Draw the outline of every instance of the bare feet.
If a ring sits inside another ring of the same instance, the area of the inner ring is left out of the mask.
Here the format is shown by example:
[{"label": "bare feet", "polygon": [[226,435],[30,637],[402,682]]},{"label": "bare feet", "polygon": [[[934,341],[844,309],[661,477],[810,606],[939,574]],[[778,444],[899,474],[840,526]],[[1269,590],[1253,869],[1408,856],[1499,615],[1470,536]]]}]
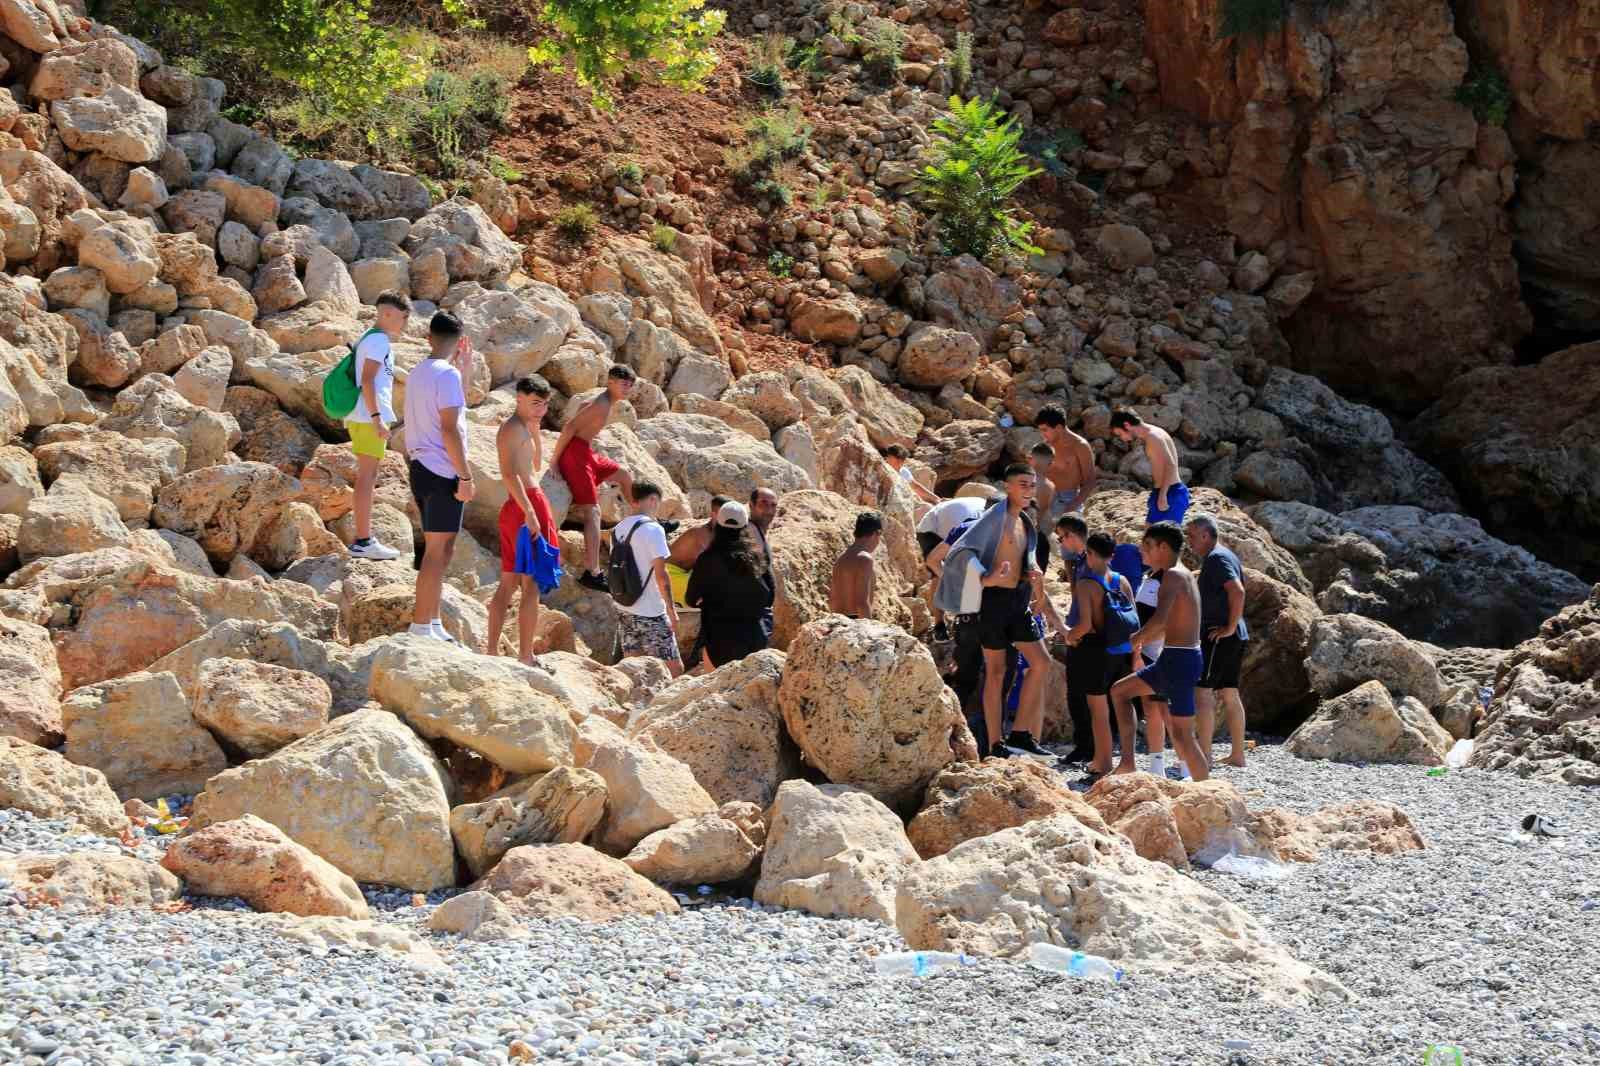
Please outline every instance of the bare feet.
[{"label": "bare feet", "polygon": [[1137,772],[1137,768],[1135,764],[1129,762],[1119,763],[1115,770],[1110,772],[1114,775],[1123,775]]},{"label": "bare feet", "polygon": [[531,656],[518,660],[523,664],[545,673],[552,672],[535,656]]},{"label": "bare feet", "polygon": [[1110,765],[1101,766],[1095,763],[1092,763],[1085,768],[1087,773],[1094,776],[1104,776],[1113,772],[1113,767]]},{"label": "bare feet", "polygon": [[1227,765],[1238,768],[1246,768],[1246,760],[1243,753],[1233,753],[1225,761]]}]

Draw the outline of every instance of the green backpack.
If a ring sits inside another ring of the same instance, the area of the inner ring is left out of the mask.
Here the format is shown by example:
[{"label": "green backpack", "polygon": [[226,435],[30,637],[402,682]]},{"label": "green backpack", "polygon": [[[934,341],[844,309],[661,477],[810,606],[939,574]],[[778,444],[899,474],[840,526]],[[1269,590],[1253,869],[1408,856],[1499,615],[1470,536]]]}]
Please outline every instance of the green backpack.
[{"label": "green backpack", "polygon": [[341,421],[348,417],[357,405],[361,392],[355,369],[355,353],[361,342],[374,333],[382,332],[375,328],[367,331],[351,344],[343,358],[325,375],[322,387],[322,402],[326,414],[335,421]]}]

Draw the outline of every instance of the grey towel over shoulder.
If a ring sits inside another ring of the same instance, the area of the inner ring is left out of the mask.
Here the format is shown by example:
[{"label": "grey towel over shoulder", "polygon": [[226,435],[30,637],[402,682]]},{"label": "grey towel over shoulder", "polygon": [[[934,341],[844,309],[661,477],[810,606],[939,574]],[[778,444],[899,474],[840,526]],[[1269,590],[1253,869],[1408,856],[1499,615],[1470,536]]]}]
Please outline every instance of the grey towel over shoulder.
[{"label": "grey towel over shoulder", "polygon": [[[987,571],[992,569],[1000,541],[1004,533],[1008,507],[1002,503],[989,508],[952,547],[946,558],[933,606],[952,615],[960,613],[961,595],[969,566],[975,560]],[[1021,514],[1026,535],[1021,560],[1021,571],[1025,574],[1032,568],[1035,555],[1037,534],[1031,515],[1025,509]]]}]

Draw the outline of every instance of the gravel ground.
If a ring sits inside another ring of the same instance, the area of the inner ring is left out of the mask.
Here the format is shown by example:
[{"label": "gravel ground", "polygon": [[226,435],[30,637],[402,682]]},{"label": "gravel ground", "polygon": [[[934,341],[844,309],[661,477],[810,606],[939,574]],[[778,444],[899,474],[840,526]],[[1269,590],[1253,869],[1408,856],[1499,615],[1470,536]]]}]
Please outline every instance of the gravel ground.
[{"label": "gravel ground", "polygon": [[[586,926],[572,922],[535,923],[530,941],[481,945],[426,933],[423,923],[443,894],[413,908],[409,894],[371,891],[380,918],[428,935],[450,968],[439,974],[371,953],[321,955],[217,911],[239,909],[235,901],[208,901],[181,915],[121,910],[90,916],[26,909],[0,884],[0,1062],[70,1066],[104,1062],[230,1066],[237,1063],[456,1064],[505,1062],[513,1039],[533,1046],[537,1062],[775,1064],[1025,1063],[1034,1064],[1365,1064],[1422,1062],[1429,1044],[1457,1044],[1467,1063],[1553,1066],[1600,1061],[1600,836],[1593,824],[1600,792],[1469,771],[1428,779],[1421,769],[1304,763],[1275,748],[1261,748],[1247,771],[1225,770],[1255,805],[1282,804],[1301,810],[1364,796],[1396,802],[1415,817],[1430,845],[1424,853],[1390,860],[1336,855],[1278,881],[1251,881],[1203,870],[1197,876],[1262,919],[1300,958],[1337,975],[1355,995],[1350,1003],[1288,1009],[1232,996],[1202,973],[1167,981],[1134,975],[1118,986],[1088,983],[995,960],[930,978],[878,978],[868,956],[903,947],[894,931],[872,924],[766,911],[744,900],[698,906],[679,917]],[[0,852],[112,847],[16,812],[0,812]],[[1520,838],[1520,817],[1536,810],[1574,829],[1563,842]]]}]

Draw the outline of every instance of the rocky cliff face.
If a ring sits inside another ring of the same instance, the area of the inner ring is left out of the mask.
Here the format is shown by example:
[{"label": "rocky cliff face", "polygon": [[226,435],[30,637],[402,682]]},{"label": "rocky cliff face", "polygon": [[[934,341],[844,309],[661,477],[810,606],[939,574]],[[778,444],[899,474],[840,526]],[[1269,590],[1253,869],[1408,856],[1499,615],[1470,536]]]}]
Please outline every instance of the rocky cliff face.
[{"label": "rocky cliff face", "polygon": [[1478,122],[1453,96],[1468,72],[1468,52],[1445,0],[1353,0],[1337,5],[1298,5],[1281,29],[1260,39],[1219,40],[1223,0],[1146,0],[1146,47],[1156,62],[1164,103],[1220,128],[1197,168],[1201,197],[1215,202],[1241,245],[1318,273],[1315,292],[1286,324],[1290,365],[1404,411],[1424,406],[1452,375],[1478,366],[1506,363],[1531,322],[1520,300],[1506,205],[1515,193],[1514,153],[1504,131]]}]

